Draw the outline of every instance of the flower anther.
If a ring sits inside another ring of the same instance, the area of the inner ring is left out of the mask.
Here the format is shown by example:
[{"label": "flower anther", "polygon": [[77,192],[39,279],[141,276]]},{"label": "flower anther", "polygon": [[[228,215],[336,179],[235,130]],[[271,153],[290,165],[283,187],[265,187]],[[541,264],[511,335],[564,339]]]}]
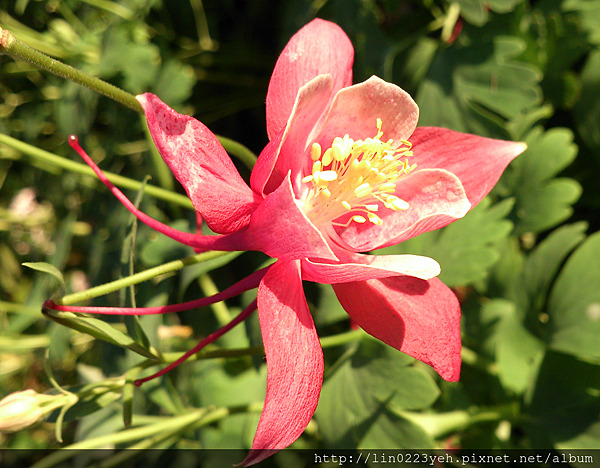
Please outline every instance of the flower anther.
[{"label": "flower anther", "polygon": [[347,136],[334,138],[330,148],[323,152],[319,143],[312,143],[310,155],[313,162],[311,173],[303,178],[302,182],[309,185],[304,195],[304,211],[316,227],[330,222],[332,225],[345,227],[354,222],[360,224],[368,222],[380,226],[384,221],[375,213],[383,209],[398,211],[409,209],[409,204],[394,194],[398,180],[416,168],[417,164],[409,162],[408,158],[413,156],[411,142],[402,139],[399,145],[391,139],[383,142],[382,121],[377,118],[377,133],[374,137],[356,141]]}]

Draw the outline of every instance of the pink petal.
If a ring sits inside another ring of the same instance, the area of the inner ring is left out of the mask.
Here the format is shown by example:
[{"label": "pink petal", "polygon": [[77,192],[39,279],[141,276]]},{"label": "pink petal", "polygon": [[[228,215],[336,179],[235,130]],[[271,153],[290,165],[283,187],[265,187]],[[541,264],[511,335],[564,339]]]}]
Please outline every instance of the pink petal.
[{"label": "pink petal", "polygon": [[295,102],[299,89],[318,75],[327,74],[331,75],[333,79],[333,94],[343,87],[349,86],[352,82],[352,68],[354,52],[351,42],[341,28],[333,23],[319,19],[315,19],[305,26],[292,37],[282,52],[275,66],[269,85],[266,102],[267,122],[267,132],[270,140],[274,139],[285,127]]},{"label": "pink petal", "polygon": [[292,112],[285,130],[268,144],[259,157],[251,175],[251,185],[254,191],[261,194],[267,194],[279,187],[286,175],[291,171],[293,187],[297,190],[303,173],[312,162],[309,155],[308,141],[310,135],[326,108],[328,102],[332,95],[332,79],[330,75],[319,75],[300,88]]},{"label": "pink petal", "polygon": [[382,140],[386,141],[392,139],[400,144],[399,140],[408,138],[413,132],[417,124],[419,112],[418,107],[409,94],[396,85],[384,81],[374,75],[365,82],[341,90],[337,93],[323,127],[319,133],[318,140],[324,150],[330,147],[334,137],[343,137],[346,133],[354,140],[372,138],[377,134],[377,118],[381,118],[383,135]]},{"label": "pink petal", "polygon": [[407,202],[411,206],[405,211],[393,211],[382,207],[377,213],[384,222],[380,227],[370,223],[361,224],[352,223],[346,228],[339,228],[338,233],[342,240],[358,251],[369,251],[398,243],[427,231],[438,229],[464,216],[469,210],[471,205],[467,199],[460,180],[454,175],[444,170],[428,169],[421,170],[419,168],[397,182],[396,195]]},{"label": "pink petal", "polygon": [[252,214],[250,223],[247,228],[230,235],[237,244],[241,250],[254,250],[261,251],[274,258],[285,260],[293,260],[307,257],[334,260],[338,260],[323,236],[310,221],[296,203],[290,180],[289,174],[279,188],[267,196],[264,200]]},{"label": "pink petal", "polygon": [[258,306],[260,322],[267,363],[267,392],[264,406],[250,453],[241,464],[246,466],[254,464],[293,443],[302,433],[312,417],[317,405],[322,384],[324,364],[322,351],[312,318],[305,299],[300,276],[300,261],[286,262],[278,261],[271,268],[261,283],[258,290]]},{"label": "pink petal", "polygon": [[233,163],[213,133],[201,123],[192,117],[179,114],[165,104],[154,95],[148,93],[136,97],[144,109],[151,135],[161,155],[189,196],[194,206],[212,230],[218,233],[228,233],[236,231],[249,223],[251,214],[257,205],[254,194],[240,176]]},{"label": "pink petal", "polygon": [[414,161],[420,168],[441,168],[453,173],[460,179],[470,202],[474,206],[485,197],[496,183],[509,163],[526,149],[526,145],[522,143],[491,139],[457,132],[441,128],[427,127],[418,127],[409,140],[413,143]]},{"label": "pink petal", "polygon": [[449,288],[436,278],[426,281],[413,278],[400,276],[359,282],[335,284],[333,287],[340,302],[353,320],[368,333],[395,348],[416,358],[433,367],[445,380],[454,381],[459,380],[461,360],[460,313],[458,300]]},{"label": "pink petal", "polygon": [[390,255],[382,256],[348,253],[344,256],[336,252],[337,255],[344,263],[325,263],[306,259],[302,260],[302,279],[309,281],[327,284],[361,281],[378,278],[384,278],[392,276],[411,276],[426,280],[438,276],[441,270],[438,262],[428,257],[413,255]]}]

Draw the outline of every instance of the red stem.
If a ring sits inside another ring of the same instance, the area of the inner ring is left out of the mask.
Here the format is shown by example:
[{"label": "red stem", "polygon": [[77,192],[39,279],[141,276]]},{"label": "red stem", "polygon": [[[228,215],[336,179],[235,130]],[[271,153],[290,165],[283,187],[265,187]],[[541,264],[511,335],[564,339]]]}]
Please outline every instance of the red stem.
[{"label": "red stem", "polygon": [[193,348],[187,352],[181,357],[158,372],[148,377],[138,379],[133,382],[135,386],[140,386],[145,382],[152,380],[165,374],[181,364],[191,356],[195,354],[209,344],[213,342],[240,323],[247,319],[250,315],[257,307],[257,301],[255,300],[247,307],[234,319],[228,324],[224,326],[204,339]]},{"label": "red stem", "polygon": [[268,266],[253,273],[244,279],[224,290],[212,296],[178,304],[155,307],[140,308],[112,307],[74,306],[68,306],[57,304],[50,300],[45,301],[43,305],[43,309],[49,309],[68,312],[110,315],[142,315],[161,314],[184,311],[190,309],[202,307],[236,296],[246,291],[257,287],[264,276],[270,267]]},{"label": "red stem", "polygon": [[197,252],[213,250],[232,251],[245,250],[239,240],[239,236],[233,235],[221,235],[209,236],[186,233],[172,228],[154,219],[137,209],[129,199],[111,182],[107,178],[100,169],[79,145],[78,139],[75,135],[71,135],[68,140],[70,145],[92,169],[101,181],[128,210],[141,221],[153,229],[181,243],[195,248]]}]

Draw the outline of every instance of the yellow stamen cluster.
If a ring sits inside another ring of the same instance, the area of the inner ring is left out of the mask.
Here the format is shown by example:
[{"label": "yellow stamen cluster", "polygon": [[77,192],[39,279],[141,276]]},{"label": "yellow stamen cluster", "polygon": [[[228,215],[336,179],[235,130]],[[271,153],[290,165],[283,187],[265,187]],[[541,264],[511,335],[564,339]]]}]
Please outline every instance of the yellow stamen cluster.
[{"label": "yellow stamen cluster", "polygon": [[[416,164],[410,164],[407,158],[413,155],[410,142],[403,140],[398,148],[393,147],[393,139],[386,142],[379,140],[383,136],[381,119],[377,119],[377,131],[376,137],[353,141],[348,135],[334,138],[330,148],[323,152],[319,143],[313,143],[310,154],[313,162],[311,173],[302,179],[302,183],[311,183],[311,187],[305,198],[305,211],[315,224],[331,221],[336,225],[348,226],[352,221],[360,224],[370,222],[376,225],[382,225],[382,220],[376,213],[381,205],[394,211],[406,210],[410,207],[407,202],[394,195],[396,184],[399,178],[415,169]],[[341,224],[333,221],[347,213],[352,214],[347,223]]]}]

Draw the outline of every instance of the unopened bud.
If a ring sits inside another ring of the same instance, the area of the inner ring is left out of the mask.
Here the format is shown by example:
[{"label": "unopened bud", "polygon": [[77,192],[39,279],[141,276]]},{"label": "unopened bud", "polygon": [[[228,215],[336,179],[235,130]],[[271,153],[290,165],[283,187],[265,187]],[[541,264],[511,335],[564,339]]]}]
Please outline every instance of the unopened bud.
[{"label": "unopened bud", "polygon": [[29,389],[28,390],[16,392],[9,395],[0,401],[0,432],[17,432],[35,423],[42,417],[43,413],[38,398],[36,398],[39,394],[33,390]]}]

